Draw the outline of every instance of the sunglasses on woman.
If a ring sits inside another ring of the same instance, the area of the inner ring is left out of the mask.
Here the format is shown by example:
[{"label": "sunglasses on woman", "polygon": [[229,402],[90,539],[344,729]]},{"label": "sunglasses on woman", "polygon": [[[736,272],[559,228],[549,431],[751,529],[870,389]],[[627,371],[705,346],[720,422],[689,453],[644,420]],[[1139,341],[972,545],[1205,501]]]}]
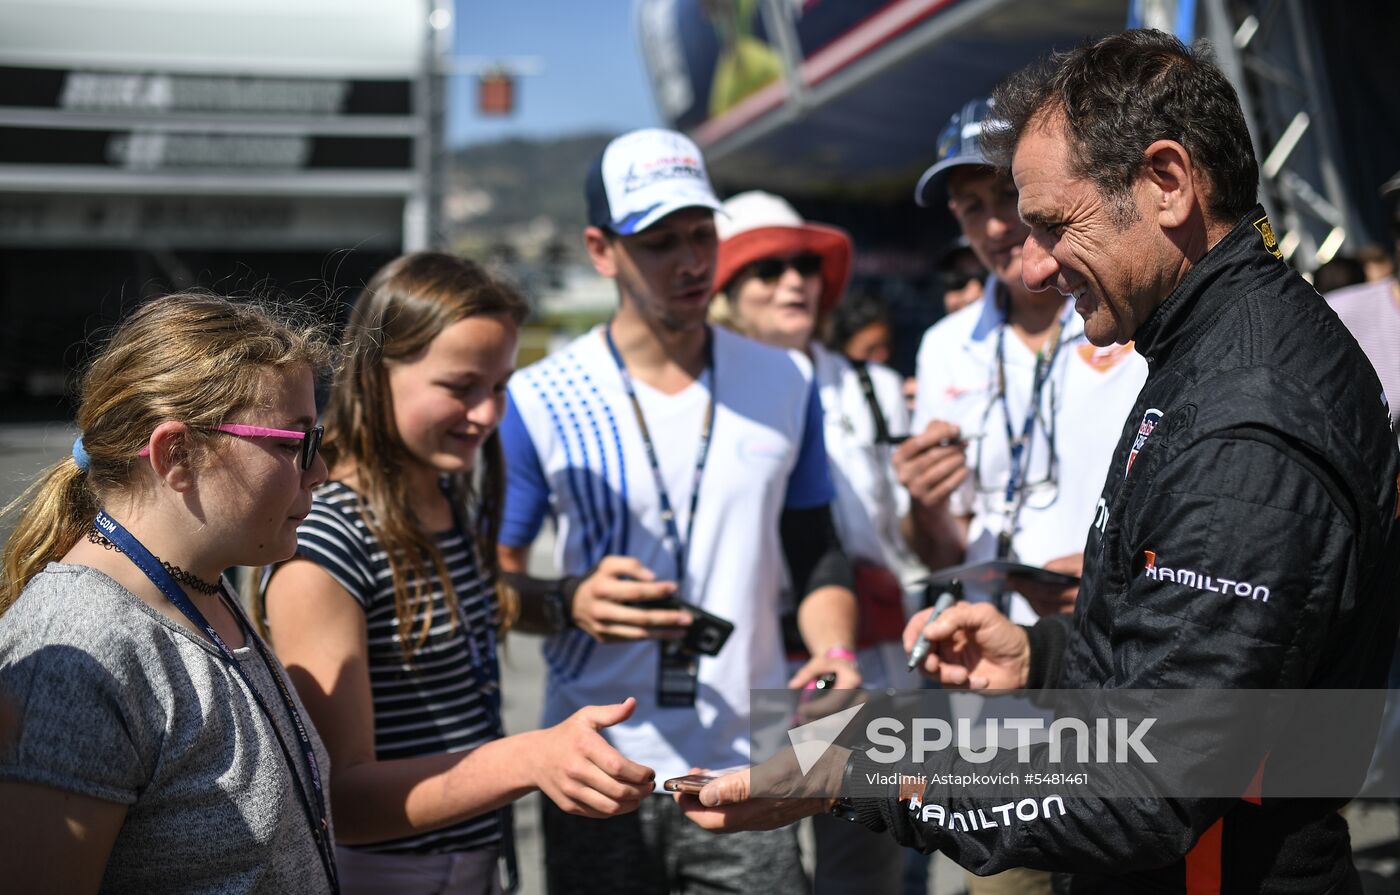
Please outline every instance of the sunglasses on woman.
[{"label": "sunglasses on woman", "polygon": [[964,288],[974,280],[981,280],[985,278],[985,274],[951,271],[941,274],[944,291],[956,291]]},{"label": "sunglasses on woman", "polygon": [[820,273],[822,265],[822,257],[818,254],[810,252],[802,252],[787,258],[766,258],[751,263],[748,268],[750,274],[758,279],[768,283],[777,282],[789,267],[805,278]]},{"label": "sunglasses on woman", "polygon": [[[323,435],[323,426],[315,426],[309,431],[287,430],[258,426],[235,424],[227,424],[214,427],[206,427],[210,431],[215,431],[241,438],[286,438],[300,441],[299,456],[299,466],[302,471],[309,470],[317,455]],[[139,452],[139,456],[148,456],[150,452],[149,445]]]}]

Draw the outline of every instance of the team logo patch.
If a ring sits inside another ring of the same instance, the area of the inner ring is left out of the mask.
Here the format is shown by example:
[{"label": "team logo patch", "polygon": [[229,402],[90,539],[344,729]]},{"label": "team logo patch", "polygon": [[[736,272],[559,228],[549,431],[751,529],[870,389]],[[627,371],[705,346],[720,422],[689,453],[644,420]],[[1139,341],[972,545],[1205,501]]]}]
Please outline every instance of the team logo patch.
[{"label": "team logo patch", "polygon": [[684,154],[653,160],[641,165],[635,164],[630,165],[623,178],[623,194],[635,192],[659,181],[670,180],[703,180],[705,176],[702,162],[696,157]]},{"label": "team logo patch", "polygon": [[1133,349],[1133,343],[1129,342],[1125,344],[1117,344],[1101,347],[1090,344],[1082,345],[1077,348],[1077,353],[1084,363],[1097,372],[1104,373],[1116,366],[1130,354]]},{"label": "team logo patch", "polygon": [[1137,456],[1153,432],[1163,416],[1163,412],[1159,409],[1151,408],[1146,411],[1137,431],[1126,465],[1125,474],[1126,478]]},{"label": "team logo patch", "polygon": [[1254,228],[1260,233],[1265,249],[1281,261],[1283,257],[1270,221],[1267,215],[1253,222]]},{"label": "team logo patch", "polygon": [[945,128],[938,141],[935,150],[935,155],[936,159],[941,160],[945,159],[952,155],[961,138],[960,132],[953,128]]},{"label": "team logo patch", "polygon": [[1158,564],[1157,554],[1151,550],[1144,550],[1145,565],[1143,571],[1145,578],[1161,582],[1169,582],[1207,592],[1246,598],[1256,602],[1268,603],[1271,595],[1270,587],[1243,580],[1225,578],[1191,569],[1170,567]]}]

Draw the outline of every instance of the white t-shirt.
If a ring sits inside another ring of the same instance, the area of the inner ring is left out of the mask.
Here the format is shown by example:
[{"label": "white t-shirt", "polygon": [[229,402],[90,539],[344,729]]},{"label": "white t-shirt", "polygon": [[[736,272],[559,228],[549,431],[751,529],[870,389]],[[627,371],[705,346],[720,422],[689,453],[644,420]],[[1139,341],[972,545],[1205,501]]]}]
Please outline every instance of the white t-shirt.
[{"label": "white t-shirt", "polygon": [[[1139,422],[1126,419],[1147,376],[1146,362],[1129,344],[1098,348],[1087,341],[1081,317],[1068,310],[1060,345],[1040,398],[1040,406],[1029,447],[1028,494],[1012,539],[1012,558],[1034,565],[1083,550],[1115,445],[1125,427]],[[1004,319],[997,300],[985,300],[941,320],[925,333],[917,358],[916,432],[937,418],[957,424],[965,434],[982,433],[984,437],[966,447],[971,477],[949,501],[953,513],[971,516],[966,562],[995,558],[998,535],[1005,529],[1012,509],[1005,495],[1011,468],[1007,421],[1018,438],[1023,431],[1032,393],[1036,355],[1008,329],[1003,340],[1006,384],[1005,407],[998,388],[997,346]],[[1010,602],[1013,621],[1031,624],[1037,616],[1019,593]],[[995,297],[998,284],[989,278],[986,295]],[[985,599],[987,594],[968,589],[969,599]]]},{"label": "white t-shirt", "polygon": [[[785,572],[778,525],[782,509],[818,507],[832,500],[818,405],[806,357],[766,346],[713,327],[717,401],[711,442],[679,597],[734,623],[735,629],[718,657],[700,657],[697,702],[693,708],[659,708],[656,697],[659,648],[655,641],[602,645],[575,628],[549,639],[544,650],[549,672],[544,723],[555,724],[585,705],[614,703],[635,695],[639,707],[631,719],[604,732],[623,755],[654,768],[661,779],[686,773],[691,766],[724,768],[748,762],[750,689],[782,689],[786,683],[780,628],[780,594]],[[559,568],[567,575],[581,575],[605,555],[635,556],[662,580],[677,580],[676,558],[666,539],[654,478],[638,422],[600,327],[513,377],[502,433],[509,483],[501,543],[517,547],[532,543],[546,514],[556,516]],[[686,390],[671,397],[633,380],[680,533],[685,536],[703,421],[710,394],[709,372]]]},{"label": "white t-shirt", "polygon": [[[812,359],[823,407],[824,435],[836,496],[832,512],[843,547],[852,558],[879,563],[897,574],[914,564],[902,538],[899,520],[908,512],[909,493],[899,484],[892,463],[892,446],[877,444],[874,417],[854,366],[843,356],[813,342]],[[889,435],[901,435],[909,432],[909,418],[902,392],[902,380],[895,371],[874,363],[866,365]]]},{"label": "white t-shirt", "polygon": [[1388,403],[1392,429],[1400,437],[1400,296],[1400,289],[1394,277],[1379,281],[1360,284],[1332,291],[1325,295],[1326,300],[1352,334],[1376,370]]}]

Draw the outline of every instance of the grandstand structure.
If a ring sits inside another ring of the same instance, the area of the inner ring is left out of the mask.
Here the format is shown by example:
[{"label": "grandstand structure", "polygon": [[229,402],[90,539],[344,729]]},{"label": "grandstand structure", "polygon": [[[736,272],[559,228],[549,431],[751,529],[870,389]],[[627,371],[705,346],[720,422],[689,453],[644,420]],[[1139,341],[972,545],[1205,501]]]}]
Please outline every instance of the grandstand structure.
[{"label": "grandstand structure", "polygon": [[966,99],[988,93],[1002,77],[1039,56],[1130,26],[1146,25],[1172,31],[1188,42],[1205,37],[1239,90],[1261,164],[1261,194],[1290,263],[1307,272],[1340,253],[1389,240],[1387,221],[1376,188],[1400,167],[1400,100],[1394,90],[1394,48],[1400,45],[1400,5],[1384,0],[1327,4],[1293,0],[846,0],[839,4],[798,0],[740,0],[731,4],[686,0],[635,0],[636,29],[662,116],[699,142],[722,191],[761,188],[785,193],[805,215],[845,225],[857,239],[857,276],[912,311],[934,248],[951,237],[951,222],[913,207],[912,186],[934,155],[937,132]]},{"label": "grandstand structure", "polygon": [[451,0],[164,0],[0,0],[0,333],[0,406],[16,416],[62,414],[62,394],[95,326],[116,321],[143,296],[190,287],[319,298],[332,314],[337,289],[351,289],[386,260],[404,250],[430,245],[438,226],[443,124],[442,64],[450,27]]}]

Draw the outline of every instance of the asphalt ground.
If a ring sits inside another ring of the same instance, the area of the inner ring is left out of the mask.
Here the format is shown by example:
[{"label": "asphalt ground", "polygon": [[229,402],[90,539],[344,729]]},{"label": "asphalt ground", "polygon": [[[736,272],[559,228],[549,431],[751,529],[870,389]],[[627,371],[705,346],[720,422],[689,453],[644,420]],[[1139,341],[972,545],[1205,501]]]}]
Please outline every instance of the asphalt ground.
[{"label": "asphalt ground", "polygon": [[[1368,895],[1400,895],[1400,823],[1394,803],[1357,801],[1343,811],[1352,829],[1353,849]],[[0,507],[20,495],[34,475],[67,454],[77,431],[70,423],[0,424]],[[509,734],[538,728],[546,676],[538,638],[514,633],[508,640],[502,659],[504,721]],[[516,807],[516,826],[523,895],[544,895],[538,794],[522,800]],[[935,855],[928,895],[955,895],[964,891],[963,871],[942,855]],[[553,575],[550,545],[547,532],[532,552],[532,571],[541,575]],[[0,521],[0,534],[7,534],[11,518]],[[804,837],[804,852],[810,861],[810,837]]]},{"label": "asphalt ground", "polygon": [[[0,424],[0,507],[6,506],[21,494],[30,481],[43,469],[52,464],[69,452],[77,433],[76,427],[69,423]],[[8,516],[0,525],[6,533],[11,522]]]}]

